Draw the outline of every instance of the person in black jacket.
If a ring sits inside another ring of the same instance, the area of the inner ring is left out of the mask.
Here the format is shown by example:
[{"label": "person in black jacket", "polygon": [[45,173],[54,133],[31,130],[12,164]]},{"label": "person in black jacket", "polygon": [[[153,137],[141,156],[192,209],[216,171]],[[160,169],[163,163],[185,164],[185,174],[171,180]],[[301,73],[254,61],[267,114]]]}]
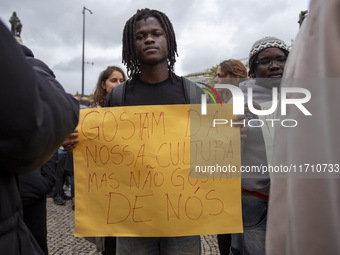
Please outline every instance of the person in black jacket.
[{"label": "person in black jacket", "polygon": [[59,153],[55,152],[50,160],[41,167],[35,171],[25,174],[19,176],[19,186],[21,199],[23,206],[23,213],[24,221],[27,226],[30,230],[40,246],[44,253],[44,254],[48,255],[47,236],[47,221],[46,198],[47,194],[51,191],[55,182],[55,177],[56,169],[58,161],[58,154]]},{"label": "person in black jacket", "polygon": [[5,25],[0,20],[0,124],[0,243],[1,250],[7,254],[34,255],[44,254],[40,247],[23,221],[22,208],[17,181],[18,175],[36,170],[49,160],[58,148],[74,129],[78,123],[79,107],[77,100],[68,95],[57,81],[53,73],[43,62],[32,57],[26,59],[21,49]]}]

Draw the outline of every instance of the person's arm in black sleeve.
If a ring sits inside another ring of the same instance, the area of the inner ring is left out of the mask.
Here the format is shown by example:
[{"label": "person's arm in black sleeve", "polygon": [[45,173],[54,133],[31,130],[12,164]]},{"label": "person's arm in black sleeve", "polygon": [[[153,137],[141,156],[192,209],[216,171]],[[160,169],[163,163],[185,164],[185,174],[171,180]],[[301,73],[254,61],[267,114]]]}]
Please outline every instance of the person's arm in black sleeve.
[{"label": "person's arm in black sleeve", "polygon": [[41,175],[44,177],[48,184],[50,188],[50,192],[51,191],[55,183],[56,176],[56,172],[58,161],[58,151],[56,151],[53,155],[41,168]]},{"label": "person's arm in black sleeve", "polygon": [[17,174],[28,172],[37,169],[49,159],[69,134],[73,131],[77,124],[79,115],[79,108],[77,100],[67,94],[56,80],[51,70],[41,61],[28,61],[17,43],[11,34],[0,20],[0,123],[0,163],[1,169]]}]

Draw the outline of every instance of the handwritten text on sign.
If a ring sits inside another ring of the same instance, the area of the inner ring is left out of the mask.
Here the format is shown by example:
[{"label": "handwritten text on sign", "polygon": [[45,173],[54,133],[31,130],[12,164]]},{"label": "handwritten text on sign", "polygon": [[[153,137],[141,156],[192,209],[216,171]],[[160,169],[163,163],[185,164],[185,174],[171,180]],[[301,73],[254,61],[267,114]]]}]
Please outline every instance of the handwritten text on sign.
[{"label": "handwritten text on sign", "polygon": [[[199,127],[204,125],[202,120],[197,121],[190,117],[198,113],[188,105],[173,105],[169,106],[151,106],[100,108],[81,110],[78,128],[80,142],[74,152],[76,204],[75,219],[75,236],[175,236],[242,232],[240,196],[240,179],[231,178],[225,173],[216,173],[212,175],[204,172],[199,173],[199,178],[190,178],[190,150],[196,159],[209,148],[200,142],[198,134],[193,141],[190,131],[195,124],[195,130],[207,130]],[[235,128],[221,127],[220,130],[211,130],[221,141],[228,142],[228,163],[239,165],[239,130]],[[211,143],[210,150],[221,151]],[[200,151],[196,148],[199,141],[202,147]],[[191,149],[193,143],[196,149]],[[214,160],[219,154],[215,153]]]}]

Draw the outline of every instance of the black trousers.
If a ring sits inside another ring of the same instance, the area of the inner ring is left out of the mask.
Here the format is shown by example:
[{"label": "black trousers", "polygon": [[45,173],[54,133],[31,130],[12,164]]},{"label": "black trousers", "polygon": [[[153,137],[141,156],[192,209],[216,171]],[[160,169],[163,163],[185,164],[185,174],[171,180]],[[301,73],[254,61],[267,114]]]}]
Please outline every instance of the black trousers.
[{"label": "black trousers", "polygon": [[116,237],[105,237],[105,249],[102,253],[102,255],[115,255],[116,253]]},{"label": "black trousers", "polygon": [[220,252],[221,255],[229,255],[231,244],[231,234],[219,234],[218,236],[217,234],[218,244]]},{"label": "black trousers", "polygon": [[48,255],[47,236],[47,225],[46,202],[46,198],[41,198],[43,199],[36,200],[32,203],[23,206],[23,215],[24,221],[27,226],[32,233],[44,253],[44,254]]},{"label": "black trousers", "polygon": [[58,193],[61,197],[64,193],[63,187],[64,183],[65,164],[66,161],[67,155],[68,154],[59,154],[58,157],[58,163],[56,171],[56,181],[53,190],[54,195],[55,197]]}]

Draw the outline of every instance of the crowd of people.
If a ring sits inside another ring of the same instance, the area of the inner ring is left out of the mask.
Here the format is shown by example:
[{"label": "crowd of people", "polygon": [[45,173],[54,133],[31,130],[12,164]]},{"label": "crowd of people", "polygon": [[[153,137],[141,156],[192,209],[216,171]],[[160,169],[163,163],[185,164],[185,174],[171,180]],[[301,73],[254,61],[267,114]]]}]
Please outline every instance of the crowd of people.
[{"label": "crowd of people", "polygon": [[[74,201],[73,150],[79,141],[76,127],[78,122],[79,109],[105,107],[182,104],[199,103],[202,92],[194,82],[175,74],[174,69],[177,53],[177,46],[174,29],[170,20],[163,12],[147,9],[140,9],[126,22],[123,33],[123,59],[128,75],[118,66],[109,66],[99,74],[92,102],[85,98],[78,100],[67,94],[55,78],[55,74],[26,47],[18,44],[5,26],[0,22],[1,86],[0,131],[1,140],[0,149],[0,247],[9,254],[48,254],[46,216],[46,197],[51,196],[56,205],[64,205],[67,198]],[[338,220],[340,209],[340,178],[274,178],[268,174],[246,173],[241,178],[241,194],[243,233],[218,234],[219,251],[222,255],[333,254],[340,254],[340,227]],[[252,97],[254,107],[261,110],[261,104],[273,101],[273,88],[280,92],[281,88],[293,86],[284,79],[297,78],[337,78],[340,74],[337,56],[340,43],[338,15],[340,11],[340,0],[330,0],[325,3],[320,0],[312,0],[307,18],[302,25],[291,52],[282,39],[270,36],[256,40],[249,49],[249,70],[237,59],[227,59],[218,64],[214,84],[231,84],[240,88],[247,102],[248,96]],[[326,79],[318,86],[305,82],[298,85],[311,91],[312,96],[320,98],[311,103],[313,118],[303,120],[298,128],[291,129],[278,126],[275,130],[275,138],[271,144],[274,149],[272,157],[273,164],[325,163],[334,165],[339,164],[339,137],[335,135],[340,126],[340,120],[328,111],[337,112],[339,87]],[[162,237],[85,237],[96,245],[97,251],[103,254],[184,254],[201,254],[201,240],[199,234],[192,236]],[[267,146],[258,116],[249,111],[248,105],[244,105],[247,113],[241,117],[252,121],[252,125],[241,130],[241,165],[246,166],[264,166],[270,163],[267,152]],[[233,103],[234,98],[230,90],[219,88],[218,92],[224,103]],[[71,196],[67,196],[64,191],[65,180],[71,186]],[[307,130],[312,126],[319,129],[322,135],[317,136]],[[287,112],[290,117],[297,113],[294,109]],[[318,145],[322,150],[310,149]],[[326,123],[332,123],[331,127],[326,128]],[[253,95],[247,95],[251,87]]]}]

